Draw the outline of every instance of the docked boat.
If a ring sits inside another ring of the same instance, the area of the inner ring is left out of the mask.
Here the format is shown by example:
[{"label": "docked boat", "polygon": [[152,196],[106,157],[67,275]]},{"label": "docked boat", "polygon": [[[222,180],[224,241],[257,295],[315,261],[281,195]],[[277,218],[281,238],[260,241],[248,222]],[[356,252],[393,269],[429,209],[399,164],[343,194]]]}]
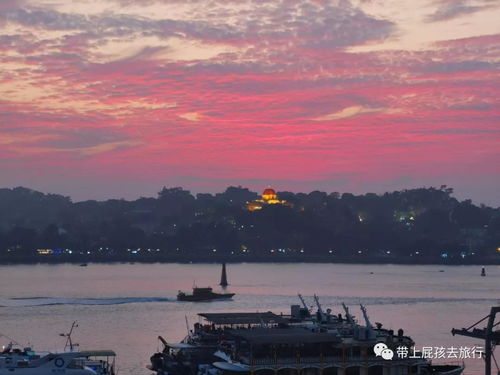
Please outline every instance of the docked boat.
[{"label": "docked boat", "polygon": [[182,301],[190,301],[194,302],[203,301],[207,301],[219,299],[231,299],[236,293],[215,293],[211,287],[202,287],[204,288],[197,287],[193,287],[192,294],[186,294],[185,292],[179,291],[177,296],[177,300]]},{"label": "docked boat", "polygon": [[76,375],[115,375],[114,359],[116,355],[113,351],[80,351],[58,352],[36,352],[29,348],[13,348],[11,344],[0,355],[0,375],[5,375],[14,373],[20,375],[51,375],[55,374]]},{"label": "docked boat", "polygon": [[288,320],[271,312],[258,313],[254,312],[244,313],[202,313],[198,314],[200,318],[204,320],[206,324],[195,323],[193,328],[188,335],[180,343],[170,343],[160,336],[158,338],[163,345],[163,351],[154,354],[151,358],[151,364],[147,368],[161,375],[188,375],[190,374],[195,375],[199,373],[200,369],[208,369],[212,367],[212,363],[221,359],[214,355],[218,350],[225,336],[228,327],[234,328],[239,327],[253,328],[263,324],[270,325],[282,324],[286,325]]},{"label": "docked boat", "polygon": [[230,333],[232,340],[221,347],[215,354],[220,360],[212,363],[213,367],[217,368],[221,374],[269,374],[269,370],[285,375],[296,375],[297,373],[311,375],[354,375],[423,374],[459,375],[465,368],[461,365],[433,366],[427,359],[418,357],[394,358],[384,358],[374,352],[375,345],[384,345],[386,349],[396,353],[397,348],[403,346],[412,349],[414,344],[411,338],[404,336],[396,336],[376,333],[370,339],[370,331],[363,327],[356,329],[353,337],[343,337],[333,330],[312,330],[305,327],[287,328],[259,328],[252,330],[244,330],[234,331]]},{"label": "docked boat", "polygon": [[204,324],[196,323],[190,333],[181,343],[172,344],[161,338],[165,350],[155,354],[151,357],[151,364],[148,368],[160,375],[229,375],[238,373],[262,375],[278,374],[287,375],[305,374],[310,375],[374,375],[405,374],[422,375],[426,374],[445,375],[460,375],[464,369],[464,365],[446,365],[434,366],[427,358],[413,357],[395,358],[388,360],[374,352],[375,345],[380,344],[395,353],[398,347],[407,347],[410,353],[414,348],[414,341],[400,329],[395,336],[394,331],[385,329],[378,322],[374,328],[369,319],[365,307],[361,305],[361,310],[366,324],[359,324],[344,304],[345,314],[332,315],[330,309],[324,311],[315,296],[318,309],[313,315],[305,304],[303,308],[298,305],[292,306],[290,315],[276,314],[271,312],[257,313],[200,313],[199,317],[205,320]]},{"label": "docked boat", "polygon": [[35,351],[29,347],[23,348],[12,342],[7,345],[0,354],[0,375],[5,375],[14,373],[20,375],[52,375],[56,374],[73,375],[115,375],[115,361],[116,355],[114,351],[110,350],[88,350],[82,351],[78,350],[79,345],[73,342],[72,335],[75,328],[78,327],[77,321],[74,321],[68,333],[62,333],[59,335],[66,338],[66,343],[63,351]]}]

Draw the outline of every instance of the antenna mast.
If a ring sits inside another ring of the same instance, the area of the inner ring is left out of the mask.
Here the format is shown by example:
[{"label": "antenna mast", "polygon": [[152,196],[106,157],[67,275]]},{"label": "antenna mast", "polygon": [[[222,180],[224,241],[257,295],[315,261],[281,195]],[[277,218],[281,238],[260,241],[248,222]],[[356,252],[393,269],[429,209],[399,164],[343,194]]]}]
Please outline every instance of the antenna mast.
[{"label": "antenna mast", "polygon": [[77,321],[74,321],[69,332],[70,333],[61,333],[60,336],[68,338],[66,340],[64,351],[69,345],[70,351],[74,351],[74,347],[78,346],[78,344],[74,343],[73,344],[72,337],[71,338],[74,328],[78,327]]}]

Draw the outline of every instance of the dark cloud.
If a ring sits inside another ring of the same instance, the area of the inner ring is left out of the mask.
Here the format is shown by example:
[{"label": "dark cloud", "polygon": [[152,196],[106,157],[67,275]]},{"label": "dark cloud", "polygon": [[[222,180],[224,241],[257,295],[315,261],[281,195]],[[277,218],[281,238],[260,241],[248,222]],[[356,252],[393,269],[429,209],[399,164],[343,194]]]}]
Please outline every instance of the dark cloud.
[{"label": "dark cloud", "polygon": [[447,0],[440,0],[436,12],[427,17],[427,21],[431,22],[435,22],[444,21],[460,17],[478,12],[493,7],[498,6],[498,3],[495,4],[495,1],[489,0],[484,0],[478,5],[470,5],[468,0],[455,0],[451,1]]},{"label": "dark cloud", "polygon": [[16,136],[18,146],[28,147],[35,146],[39,148],[64,151],[83,151],[97,147],[112,144],[116,148],[132,147],[140,142],[118,127],[109,126],[112,119],[107,116],[87,114],[58,114],[53,112],[35,111],[13,111],[12,109],[0,112],[0,122],[2,126],[0,130],[0,135]]},{"label": "dark cloud", "polygon": [[[490,103],[482,102],[473,102],[471,103],[467,103],[451,105],[450,108],[451,109],[463,111],[487,111],[493,109],[494,109],[494,105]],[[500,132],[500,129],[497,131]]]},{"label": "dark cloud", "polygon": [[483,61],[448,61],[444,62],[432,62],[428,63],[415,67],[415,70],[419,72],[430,73],[459,73],[463,72],[484,71],[491,71],[499,69],[500,64],[496,63],[492,63]]},{"label": "dark cloud", "polygon": [[170,37],[174,36],[216,40],[234,37],[235,33],[227,26],[218,27],[203,21],[183,21],[167,19],[159,20],[153,20],[145,18],[124,15],[104,14],[88,16],[58,12],[54,10],[31,8],[33,9],[8,9],[0,14],[0,18],[25,25],[41,27],[51,30],[73,30],[85,32],[88,37],[99,39],[107,37],[126,36],[133,36],[133,33],[141,33],[140,36],[148,36],[155,35],[161,37]]},{"label": "dark cloud", "polygon": [[491,129],[471,128],[452,128],[436,129],[418,130],[412,131],[412,133],[419,134],[426,134],[447,135],[463,135],[486,134],[500,134],[500,130],[496,129]]},{"label": "dark cloud", "polygon": [[56,138],[38,142],[39,145],[57,149],[80,149],[92,147],[110,143],[129,141],[132,138],[122,132],[114,131],[108,128],[75,128],[71,129],[61,129],[49,131],[44,130],[44,134],[53,134]]},{"label": "dark cloud", "polygon": [[[90,16],[62,13],[53,10],[33,8],[29,9],[7,8],[0,15],[3,19],[21,24],[41,27],[51,30],[75,30],[83,32],[88,39],[101,40],[105,38],[138,34],[145,36],[192,38],[210,42],[225,42],[229,44],[259,44],[262,40],[272,48],[285,41],[305,47],[318,48],[338,48],[355,45],[387,37],[393,30],[393,24],[388,21],[374,18],[355,8],[346,0],[337,3],[327,2],[319,3],[306,0],[294,2],[283,1],[277,2],[257,2],[251,10],[229,10],[215,1],[211,3],[213,14],[205,9],[196,20],[187,21],[168,19],[156,20],[117,14],[103,14]],[[225,12],[230,16],[236,17],[236,24],[224,23],[220,16]]]}]

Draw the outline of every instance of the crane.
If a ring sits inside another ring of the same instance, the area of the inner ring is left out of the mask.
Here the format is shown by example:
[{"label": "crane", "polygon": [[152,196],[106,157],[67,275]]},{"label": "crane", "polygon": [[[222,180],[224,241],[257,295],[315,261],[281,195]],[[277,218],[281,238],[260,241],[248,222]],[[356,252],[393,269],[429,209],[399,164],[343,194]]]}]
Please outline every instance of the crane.
[{"label": "crane", "polygon": [[364,305],[360,304],[361,311],[362,311],[366,326],[368,328],[371,330],[373,329],[373,327],[369,319],[366,308]]},{"label": "crane", "polygon": [[[494,356],[494,347],[500,343],[500,329],[494,330],[500,323],[500,321],[496,322],[496,314],[500,313],[500,306],[496,307],[492,307],[489,314],[474,324],[467,328],[457,329],[453,328],[451,332],[454,335],[458,335],[480,339],[484,340],[485,344],[484,358],[485,362],[485,375],[491,375],[491,359],[493,359],[497,368],[497,373],[500,375],[500,370],[497,362]],[[474,328],[479,324],[487,319],[487,326],[484,328]]]}]

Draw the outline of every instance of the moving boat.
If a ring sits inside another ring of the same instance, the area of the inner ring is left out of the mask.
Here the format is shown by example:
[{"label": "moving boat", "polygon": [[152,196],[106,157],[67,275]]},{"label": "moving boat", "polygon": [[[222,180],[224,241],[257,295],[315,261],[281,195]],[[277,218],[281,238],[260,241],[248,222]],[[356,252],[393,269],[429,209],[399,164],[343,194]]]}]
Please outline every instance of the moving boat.
[{"label": "moving boat", "polygon": [[201,301],[206,301],[218,299],[231,299],[236,293],[215,293],[211,287],[202,287],[204,288],[197,287],[193,287],[193,291],[191,295],[185,293],[180,290],[177,296],[177,300],[182,301],[190,301],[194,302]]}]

